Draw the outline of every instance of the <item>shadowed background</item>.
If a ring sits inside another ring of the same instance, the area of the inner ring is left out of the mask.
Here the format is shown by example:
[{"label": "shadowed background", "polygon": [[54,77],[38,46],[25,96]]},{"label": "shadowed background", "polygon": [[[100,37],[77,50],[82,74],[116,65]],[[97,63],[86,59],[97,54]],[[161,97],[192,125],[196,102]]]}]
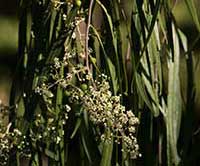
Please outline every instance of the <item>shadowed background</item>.
[{"label": "shadowed background", "polygon": [[16,63],[17,45],[18,35],[18,31],[17,10],[17,1],[7,0],[1,0],[0,3],[0,99],[4,104],[8,104],[10,88],[11,86],[12,77],[15,69]]}]

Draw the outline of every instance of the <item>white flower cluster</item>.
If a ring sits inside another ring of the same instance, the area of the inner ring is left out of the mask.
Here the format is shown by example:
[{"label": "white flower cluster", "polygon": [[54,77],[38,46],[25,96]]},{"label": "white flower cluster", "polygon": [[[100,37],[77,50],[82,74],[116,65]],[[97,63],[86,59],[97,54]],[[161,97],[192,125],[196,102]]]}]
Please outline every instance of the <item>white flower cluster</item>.
[{"label": "white flower cluster", "polygon": [[9,158],[10,146],[8,137],[5,135],[5,136],[1,138],[1,135],[0,138],[0,166],[6,165]]},{"label": "white flower cluster", "polygon": [[14,131],[10,131],[11,125],[11,123],[9,123],[8,126],[1,126],[0,131],[0,166],[4,166],[8,164],[7,163],[9,159],[10,153],[13,151],[18,151],[20,155],[22,155],[26,156],[28,155],[24,153],[27,148],[26,142],[25,140],[25,136],[22,135],[21,131],[20,131],[16,128],[12,130]]},{"label": "white flower cluster", "polygon": [[[139,152],[139,147],[137,143],[136,134],[136,127],[139,123],[139,122],[138,118],[134,115],[132,111],[126,111],[124,106],[122,105],[121,104],[120,100],[120,96],[113,96],[110,90],[109,82],[105,79],[101,79],[103,80],[99,82],[95,81],[96,86],[90,86],[88,91],[85,94],[82,99],[84,109],[89,113],[89,117],[90,119],[93,123],[94,124],[98,126],[103,126],[105,132],[105,129],[109,129],[111,132],[111,136],[114,137],[116,143],[120,144],[123,143],[123,147],[122,151],[123,151],[127,152],[130,156],[130,158],[134,159],[138,157],[140,155]],[[102,133],[101,138],[104,142],[106,138],[111,140],[111,138],[107,138],[104,133]]]},{"label": "white flower cluster", "polygon": [[58,69],[61,67],[61,62],[60,64],[59,58],[55,57],[57,58],[54,58],[54,66],[57,70]]},{"label": "white flower cluster", "polygon": [[[65,74],[62,78],[54,79],[56,83],[52,83],[53,86],[58,84],[62,87],[69,102],[82,106],[84,110],[88,113],[90,121],[98,128],[100,133],[99,137],[103,141],[111,141],[113,137],[116,144],[121,144],[122,150],[123,151],[130,156],[131,159],[134,159],[140,156],[139,151],[139,146],[137,142],[136,135],[136,128],[139,123],[138,117],[137,119],[131,110],[127,111],[120,101],[120,96],[113,96],[110,87],[107,76],[103,74],[98,77],[97,80],[93,80],[92,74],[83,65],[79,64],[74,65],[70,62],[70,58],[66,57],[61,61],[58,59],[54,58],[54,69],[57,70],[63,65],[63,63],[67,64],[71,64],[69,72]],[[41,123],[35,127],[32,127],[39,131],[33,131],[31,137],[35,139],[44,142],[47,138],[47,140],[56,139],[51,142],[59,142],[60,138],[58,140],[58,134],[56,131],[60,129],[58,128],[55,129],[55,123],[53,119],[51,123],[44,123],[48,125],[45,126]],[[49,105],[54,102],[49,103],[54,97],[50,90],[49,86],[43,86],[39,89],[36,89],[37,93],[41,94],[49,100],[44,101]],[[74,77],[78,82],[79,86],[75,83],[75,84],[71,83]],[[108,138],[105,130],[109,130],[111,133]],[[38,135],[34,137],[33,133],[38,133]],[[67,111],[65,117],[68,118],[68,111]],[[66,110],[70,110],[67,104]],[[42,118],[37,120],[42,122]],[[70,67],[67,65],[65,65],[65,67]],[[65,121],[62,123],[65,124]]]},{"label": "white flower cluster", "polygon": [[61,2],[58,0],[51,0],[52,8],[55,10],[60,10],[61,6],[67,3],[65,2]]}]

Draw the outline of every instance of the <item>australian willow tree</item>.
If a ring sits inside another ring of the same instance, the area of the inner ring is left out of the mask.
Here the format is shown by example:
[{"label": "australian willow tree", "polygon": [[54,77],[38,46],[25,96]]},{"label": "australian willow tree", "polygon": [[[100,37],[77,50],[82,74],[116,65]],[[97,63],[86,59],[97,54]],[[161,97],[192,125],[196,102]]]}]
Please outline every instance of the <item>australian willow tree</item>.
[{"label": "australian willow tree", "polygon": [[[118,165],[126,166],[139,165],[167,165],[192,164],[186,159],[192,134],[185,126],[192,121],[187,115],[192,107],[192,94],[188,90],[186,106],[184,108],[180,88],[180,58],[187,60],[190,83],[188,87],[193,88],[193,83],[191,54],[192,48],[187,48],[187,39],[177,26],[176,21],[172,13],[173,4],[166,0],[57,0],[20,0],[19,5],[19,36],[18,63],[12,87],[10,101],[10,107],[1,106],[2,113],[10,115],[8,124],[1,126],[0,155],[1,165],[34,165],[82,166],[95,165],[105,166]],[[195,6],[192,0],[184,0],[199,31],[200,25],[195,11]]]}]

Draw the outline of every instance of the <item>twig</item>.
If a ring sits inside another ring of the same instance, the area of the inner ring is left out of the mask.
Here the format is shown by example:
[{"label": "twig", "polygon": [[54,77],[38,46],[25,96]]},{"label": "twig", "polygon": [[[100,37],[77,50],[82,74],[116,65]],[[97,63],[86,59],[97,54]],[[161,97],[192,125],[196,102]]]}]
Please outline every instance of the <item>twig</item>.
[{"label": "twig", "polygon": [[88,49],[88,45],[89,35],[89,31],[91,20],[92,9],[94,1],[95,0],[91,0],[90,2],[88,14],[88,18],[86,30],[85,41],[85,50],[86,62],[86,66],[89,72],[90,69],[89,66],[89,62]]}]

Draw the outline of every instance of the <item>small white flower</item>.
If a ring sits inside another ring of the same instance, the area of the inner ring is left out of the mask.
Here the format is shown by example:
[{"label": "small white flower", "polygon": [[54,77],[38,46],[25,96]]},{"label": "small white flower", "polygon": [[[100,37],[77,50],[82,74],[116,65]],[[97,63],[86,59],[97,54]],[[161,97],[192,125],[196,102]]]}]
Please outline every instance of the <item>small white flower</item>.
[{"label": "small white flower", "polygon": [[74,31],[72,34],[72,39],[76,39],[76,33]]},{"label": "small white flower", "polygon": [[71,111],[71,107],[70,106],[66,104],[65,106],[64,106],[66,111],[69,112]]},{"label": "small white flower", "polygon": [[60,144],[58,143],[62,140],[61,139],[58,135],[56,139],[56,144]]},{"label": "small white flower", "polygon": [[66,14],[63,14],[63,20],[66,20],[67,16]]},{"label": "small white flower", "polygon": [[135,133],[135,127],[129,127],[129,132],[134,133]]},{"label": "small white flower", "polygon": [[61,65],[58,58],[56,56],[54,59],[54,67],[57,69],[61,67]]},{"label": "small white flower", "polygon": [[129,110],[128,112],[127,110],[127,114],[129,118],[134,116],[132,112],[132,111]]},{"label": "small white flower", "polygon": [[22,135],[21,131],[17,130],[19,129],[14,129],[14,133],[15,133],[20,136]]}]

